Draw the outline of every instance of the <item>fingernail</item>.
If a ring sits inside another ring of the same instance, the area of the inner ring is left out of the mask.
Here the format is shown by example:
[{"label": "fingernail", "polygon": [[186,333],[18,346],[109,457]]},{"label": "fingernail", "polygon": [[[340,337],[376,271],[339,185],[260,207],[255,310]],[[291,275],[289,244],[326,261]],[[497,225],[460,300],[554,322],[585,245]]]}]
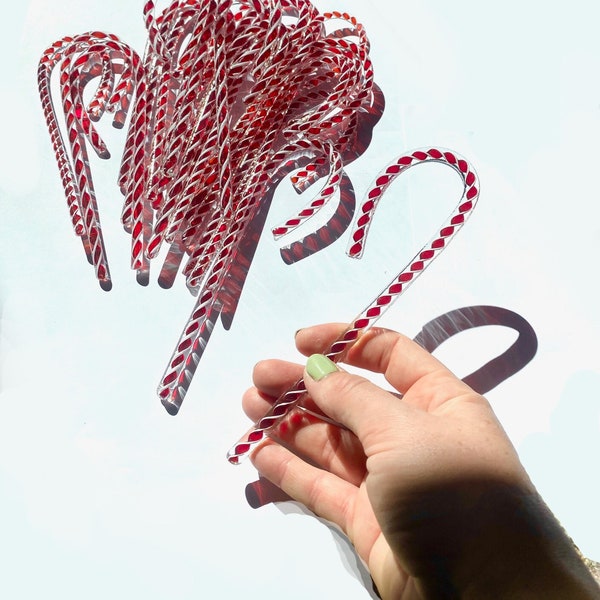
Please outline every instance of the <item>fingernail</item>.
[{"label": "fingernail", "polygon": [[308,374],[313,380],[318,381],[322,379],[327,375],[337,371],[338,369],[335,363],[325,356],[321,354],[313,354],[308,358],[306,365],[306,370]]}]

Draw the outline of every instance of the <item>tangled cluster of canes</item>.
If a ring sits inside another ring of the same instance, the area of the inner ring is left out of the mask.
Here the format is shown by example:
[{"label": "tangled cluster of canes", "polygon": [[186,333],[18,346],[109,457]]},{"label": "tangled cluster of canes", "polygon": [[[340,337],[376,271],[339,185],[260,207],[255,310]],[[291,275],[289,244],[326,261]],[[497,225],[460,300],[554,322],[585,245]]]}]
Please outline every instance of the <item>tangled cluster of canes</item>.
[{"label": "tangled cluster of canes", "polygon": [[[335,207],[327,221],[281,248],[282,260],[291,264],[325,248],[351,229],[348,255],[360,258],[376,205],[393,180],[412,165],[433,161],[447,164],[461,176],[465,188],[456,209],[437,234],[357,318],[328,354],[339,361],[347,347],[407,288],[454,236],[472,210],[478,197],[478,182],[473,168],[454,152],[433,148],[412,151],[395,159],[378,176],[357,210],[353,187],[343,168],[365,152],[384,107],[383,94],[374,81],[368,38],[362,25],[345,12],[321,13],[307,0],[176,0],[158,14],[151,0],[142,9],[148,37],[143,57],[113,34],[94,31],[60,39],[43,52],[38,69],[39,92],[74,230],[103,290],[112,286],[89,158],[91,150],[103,160],[111,156],[95,125],[105,114],[111,114],[113,127],[126,129],[117,184],[123,196],[122,225],[131,238],[131,265],[140,284],[148,285],[151,261],[160,259],[159,285],[170,288],[180,272],[196,301],[157,390],[168,413],[177,414],[215,324],[219,319],[227,330],[231,325],[275,189],[287,177],[299,193],[318,183],[319,189],[306,207],[272,230],[274,237],[288,236],[332,201]],[[301,381],[298,390],[276,405],[248,441],[230,452],[230,462],[237,462],[302,395]]]}]

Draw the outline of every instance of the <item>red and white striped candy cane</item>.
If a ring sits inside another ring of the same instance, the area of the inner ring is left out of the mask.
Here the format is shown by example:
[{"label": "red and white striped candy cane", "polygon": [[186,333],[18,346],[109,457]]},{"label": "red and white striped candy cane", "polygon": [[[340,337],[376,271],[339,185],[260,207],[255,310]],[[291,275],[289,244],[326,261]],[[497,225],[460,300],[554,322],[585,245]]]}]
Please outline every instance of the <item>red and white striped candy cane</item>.
[{"label": "red and white striped candy cane", "polygon": [[38,87],[44,115],[47,125],[60,174],[74,231],[79,236],[85,235],[84,224],[79,205],[78,191],[72,164],[66,152],[65,144],[52,98],[51,85],[51,78],[55,67],[66,57],[74,54],[106,35],[100,32],[90,32],[73,37],[67,36],[56,42],[44,51],[38,66]]},{"label": "red and white striped candy cane", "polygon": [[[431,162],[437,162],[448,165],[458,173],[464,185],[462,196],[456,208],[431,241],[425,245],[401,271],[353,321],[343,334],[332,344],[326,354],[331,360],[337,362],[342,360],[350,347],[356,342],[360,335],[370,328],[392,304],[424,271],[456,235],[472,212],[479,196],[479,183],[475,172],[467,161],[453,152],[435,148],[414,151],[401,156],[380,173],[362,205],[351,236],[349,255],[357,258],[362,254],[368,229],[378,202],[387,188],[399,174],[416,165]],[[228,452],[227,457],[230,463],[239,464],[302,399],[307,389],[302,378],[278,398],[266,415],[256,423],[249,434]]]},{"label": "red and white striped candy cane", "polygon": [[[90,32],[79,36],[64,38],[46,50],[41,58],[38,70],[38,81],[40,96],[58,164],[74,229],[81,238],[88,259],[95,267],[97,277],[103,289],[110,289],[111,283],[104,248],[86,146],[86,139],[102,159],[110,155],[92,123],[92,116],[83,103],[83,87],[95,76],[100,76],[99,86],[91,101],[94,121],[106,110],[118,113],[113,124],[118,127],[129,104],[128,90],[132,90],[136,81],[139,58],[133,50],[113,35],[100,32]],[[60,88],[66,131],[66,143],[52,103],[50,82],[54,67],[61,63]],[[112,93],[116,74],[121,77],[112,98],[107,97]],[[67,142],[71,151],[71,158],[66,153]]]}]

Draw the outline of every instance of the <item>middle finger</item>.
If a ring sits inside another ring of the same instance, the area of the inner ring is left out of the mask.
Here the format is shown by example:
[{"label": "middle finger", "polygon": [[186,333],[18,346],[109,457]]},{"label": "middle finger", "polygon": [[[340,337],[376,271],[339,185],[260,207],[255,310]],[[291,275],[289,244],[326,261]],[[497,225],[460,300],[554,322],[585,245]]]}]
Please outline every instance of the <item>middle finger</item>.
[{"label": "middle finger", "polygon": [[[335,474],[356,485],[360,484],[366,473],[366,460],[362,447],[353,433],[337,425],[324,421],[314,414],[308,413],[296,407],[282,421],[269,432],[269,438],[279,443],[307,461],[319,467]],[[275,399],[255,388],[251,388],[244,394],[243,401],[244,410],[253,421],[257,421],[268,411]],[[307,397],[306,403],[310,409],[318,410]]]}]

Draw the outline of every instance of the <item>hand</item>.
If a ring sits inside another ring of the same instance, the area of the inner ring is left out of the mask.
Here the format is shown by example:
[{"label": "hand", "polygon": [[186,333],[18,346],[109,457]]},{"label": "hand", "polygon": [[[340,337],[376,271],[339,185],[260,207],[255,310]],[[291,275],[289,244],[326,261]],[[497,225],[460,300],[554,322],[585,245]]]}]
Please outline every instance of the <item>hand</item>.
[{"label": "hand", "polygon": [[[266,412],[270,403],[302,375],[310,397],[303,404],[312,411],[323,413],[344,427],[319,420],[297,409],[251,457],[259,473],[320,516],[342,528],[369,569],[382,598],[597,598],[597,587],[578,558],[569,541],[536,492],[489,404],[417,344],[395,332],[376,328],[363,336],[344,360],[355,367],[382,374],[401,396],[384,390],[364,378],[344,372],[321,356],[309,359],[306,372],[301,366],[273,359],[259,363],[254,369],[254,387],[245,394],[242,405],[250,418],[256,420]],[[346,326],[330,324],[301,330],[296,337],[297,348],[306,355],[324,351]]]}]

